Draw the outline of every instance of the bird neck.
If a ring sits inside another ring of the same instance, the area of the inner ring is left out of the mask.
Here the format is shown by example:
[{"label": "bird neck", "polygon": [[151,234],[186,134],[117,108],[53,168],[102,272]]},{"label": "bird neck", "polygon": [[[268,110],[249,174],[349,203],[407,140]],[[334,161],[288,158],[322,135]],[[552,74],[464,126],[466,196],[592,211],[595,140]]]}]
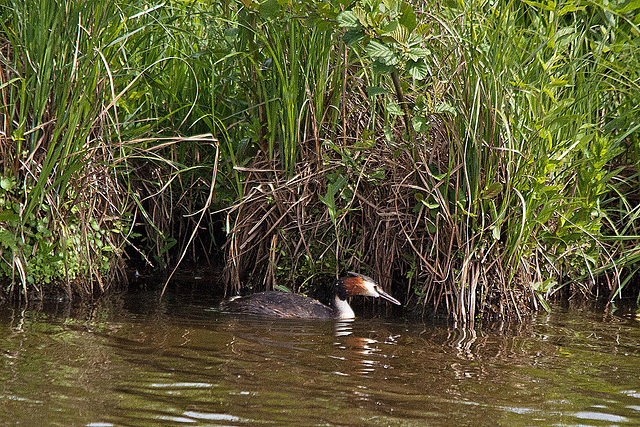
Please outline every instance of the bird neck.
[{"label": "bird neck", "polygon": [[336,311],[336,318],[341,319],[351,319],[355,318],[355,314],[346,299],[341,299],[338,295],[334,295],[334,307]]}]

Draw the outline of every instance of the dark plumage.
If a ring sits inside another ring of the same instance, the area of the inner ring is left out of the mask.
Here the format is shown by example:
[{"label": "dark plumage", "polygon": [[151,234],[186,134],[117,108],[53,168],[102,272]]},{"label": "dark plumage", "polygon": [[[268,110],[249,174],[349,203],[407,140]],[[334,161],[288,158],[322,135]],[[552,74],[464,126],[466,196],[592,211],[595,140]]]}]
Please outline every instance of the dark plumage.
[{"label": "dark plumage", "polygon": [[245,296],[233,298],[223,303],[223,310],[239,313],[273,316],[289,318],[304,318],[308,319],[327,318],[334,318],[334,309],[312,298],[293,293],[276,291],[266,291]]}]

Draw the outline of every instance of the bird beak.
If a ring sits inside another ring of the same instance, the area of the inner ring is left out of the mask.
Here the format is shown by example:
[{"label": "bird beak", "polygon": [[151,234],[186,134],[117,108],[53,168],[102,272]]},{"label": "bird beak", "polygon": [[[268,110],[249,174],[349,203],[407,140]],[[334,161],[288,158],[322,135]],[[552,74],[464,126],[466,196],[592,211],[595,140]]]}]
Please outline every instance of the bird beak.
[{"label": "bird beak", "polygon": [[380,297],[389,301],[397,305],[401,305],[401,303],[397,300],[385,292],[377,286],[375,288],[379,296]]}]

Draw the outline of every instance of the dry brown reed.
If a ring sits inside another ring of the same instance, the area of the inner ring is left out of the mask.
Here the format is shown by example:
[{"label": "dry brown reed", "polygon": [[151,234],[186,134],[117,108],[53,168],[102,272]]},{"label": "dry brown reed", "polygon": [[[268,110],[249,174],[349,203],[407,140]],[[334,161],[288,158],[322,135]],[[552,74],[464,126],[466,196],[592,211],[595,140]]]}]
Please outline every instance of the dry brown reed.
[{"label": "dry brown reed", "polygon": [[[270,289],[283,284],[296,290],[304,289],[310,273],[317,273],[328,287],[331,277],[343,270],[363,271],[375,277],[384,288],[396,295],[404,295],[406,305],[426,313],[445,312],[460,320],[472,320],[476,315],[475,308],[484,304],[485,311],[501,316],[517,305],[503,299],[511,294],[504,289],[505,278],[500,259],[478,260],[471,253],[473,245],[456,218],[456,213],[448,211],[451,199],[462,186],[462,158],[451,158],[451,126],[442,118],[424,140],[414,144],[403,144],[400,125],[394,142],[386,141],[382,129],[377,129],[375,141],[365,144],[363,135],[370,119],[369,98],[360,90],[344,98],[347,102],[344,133],[323,140],[322,164],[318,166],[315,145],[312,138],[302,147],[301,158],[292,177],[274,167],[275,162],[262,155],[248,168],[236,168],[245,175],[244,197],[227,211],[228,235],[225,279],[227,295],[243,292],[249,284],[254,291]],[[336,201],[337,213],[334,223],[327,207],[319,197],[325,195],[334,175],[346,178],[346,184]],[[317,268],[309,268],[309,260]]]},{"label": "dry brown reed", "polygon": [[[153,260],[158,260],[160,264],[172,264],[169,249],[175,245],[182,254],[174,265],[179,265],[187,250],[191,248],[191,259],[195,261],[205,257],[207,265],[213,263],[208,257],[213,251],[211,244],[195,238],[194,234],[201,230],[204,215],[214,202],[214,189],[217,178],[219,149],[217,140],[211,133],[191,136],[135,138],[120,145],[127,154],[116,160],[116,164],[128,169],[130,174],[128,183],[135,193],[129,194],[128,210],[137,215],[132,224],[144,227],[144,234],[148,239],[146,250],[139,249],[132,242],[128,242],[143,258],[150,267],[159,267]],[[170,236],[181,236],[179,241]]]}]

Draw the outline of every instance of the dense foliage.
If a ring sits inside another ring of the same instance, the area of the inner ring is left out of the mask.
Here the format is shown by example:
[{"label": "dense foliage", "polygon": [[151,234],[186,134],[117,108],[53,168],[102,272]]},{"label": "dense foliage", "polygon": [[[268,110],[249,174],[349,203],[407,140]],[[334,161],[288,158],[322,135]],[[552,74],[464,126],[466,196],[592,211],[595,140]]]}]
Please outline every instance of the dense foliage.
[{"label": "dense foliage", "polygon": [[[606,289],[608,299],[622,295],[636,274],[638,253],[637,165],[639,152],[640,67],[639,6],[636,2],[425,2],[394,0],[257,0],[167,3],[15,0],[1,8],[0,85],[4,122],[0,142],[0,264],[7,296],[18,283],[24,295],[48,282],[80,285],[80,293],[93,293],[125,248],[152,266],[175,263],[189,246],[195,259],[225,245],[227,291],[285,285],[314,294],[344,268],[369,273],[413,307],[443,310],[460,319],[473,319],[479,312],[502,317],[536,308],[561,288],[589,295]],[[217,234],[222,226],[227,236],[224,243]]]}]

